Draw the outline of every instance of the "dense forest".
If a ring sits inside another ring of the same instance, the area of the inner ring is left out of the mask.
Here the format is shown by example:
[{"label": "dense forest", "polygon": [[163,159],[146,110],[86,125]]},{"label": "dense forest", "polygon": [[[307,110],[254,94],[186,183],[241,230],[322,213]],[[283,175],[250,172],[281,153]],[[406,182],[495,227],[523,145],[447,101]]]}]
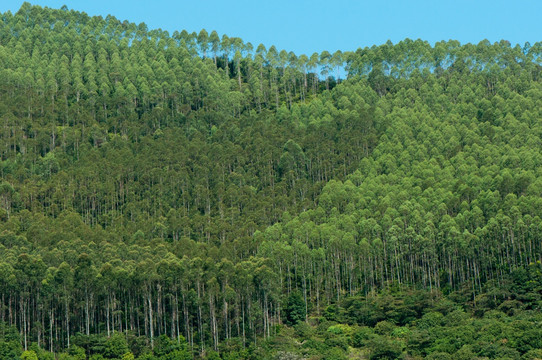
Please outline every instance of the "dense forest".
[{"label": "dense forest", "polygon": [[542,43],[511,46],[510,42],[463,44],[453,41],[435,43],[408,40],[346,52],[301,55],[202,30],[198,33],[157,31],[109,16],[96,18],[74,10],[42,8],[25,3],[17,13],[0,13],[0,359],[8,359],[516,359],[542,359]]}]

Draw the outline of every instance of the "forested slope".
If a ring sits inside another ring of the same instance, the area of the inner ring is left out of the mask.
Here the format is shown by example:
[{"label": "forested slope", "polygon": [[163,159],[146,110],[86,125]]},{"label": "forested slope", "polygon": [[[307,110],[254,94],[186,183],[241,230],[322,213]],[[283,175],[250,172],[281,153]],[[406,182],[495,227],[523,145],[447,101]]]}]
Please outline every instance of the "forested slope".
[{"label": "forested slope", "polygon": [[3,13],[0,22],[0,209],[0,357],[9,358],[52,358],[52,352],[64,358],[246,358],[357,358],[434,357],[537,358],[542,347],[541,317],[542,295],[542,150],[542,43],[513,47],[507,42],[462,45],[454,41],[430,44],[419,40],[331,54],[298,55],[202,30],[199,34],[154,30],[110,17],[91,17],[77,11],[45,9],[25,3],[16,14]]}]

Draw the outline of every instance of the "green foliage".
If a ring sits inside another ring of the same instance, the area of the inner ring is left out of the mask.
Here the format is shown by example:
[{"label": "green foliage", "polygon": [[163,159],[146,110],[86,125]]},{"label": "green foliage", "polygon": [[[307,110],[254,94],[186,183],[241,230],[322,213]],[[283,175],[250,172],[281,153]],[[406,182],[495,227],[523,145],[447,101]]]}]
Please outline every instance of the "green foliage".
[{"label": "green foliage", "polygon": [[368,327],[364,326],[359,328],[354,332],[352,339],[353,345],[354,346],[359,348],[364,347],[366,347],[370,341],[371,340],[375,338],[376,336],[373,329],[372,329]]},{"label": "green foliage", "polygon": [[396,326],[392,323],[388,321],[384,320],[376,324],[374,328],[376,333],[380,335],[391,335],[391,334],[396,328]]},{"label": "green foliage", "polygon": [[14,326],[7,326],[3,323],[0,323],[1,336],[0,341],[0,358],[10,359],[14,359],[18,357],[22,354],[22,351],[20,339],[20,334]]},{"label": "green foliage", "polygon": [[28,351],[24,351],[21,355],[21,360],[38,360],[38,356],[37,355],[34,351],[30,350],[26,350]]},{"label": "green foliage", "polygon": [[396,341],[387,339],[381,336],[379,336],[374,338],[369,342],[368,347],[370,351],[370,359],[395,359],[399,357],[402,352],[402,348],[400,344]]},{"label": "green foliage", "polygon": [[423,315],[423,316],[418,323],[418,328],[423,329],[430,329],[437,326],[442,326],[444,323],[444,316],[439,312],[429,312]]},{"label": "green foliage", "polygon": [[328,306],[324,309],[324,316],[327,320],[331,321],[335,321],[338,320],[338,313],[339,307],[333,304]]},{"label": "green foliage", "polygon": [[111,337],[107,339],[105,343],[104,356],[107,358],[113,358],[111,359],[121,358],[125,354],[129,352],[128,344],[124,335],[120,333],[114,333]]},{"label": "green foliage", "polygon": [[302,295],[299,291],[294,291],[289,295],[286,310],[286,320],[289,325],[295,325],[300,322],[305,321],[306,314],[305,307],[305,303]]},{"label": "green foliage", "polygon": [[274,358],[276,360],[298,360],[302,358],[298,355],[293,353],[280,351],[279,353],[278,351]]},{"label": "green foliage", "polygon": [[[205,359],[210,360],[220,360],[221,358],[219,354],[217,352],[213,351],[209,351],[206,355]],[[176,359],[177,359],[177,357],[173,358]]]},{"label": "green foliage", "polygon": [[[154,349],[153,350],[154,354],[158,359],[171,360],[185,360],[192,359],[192,355],[188,351],[185,340],[181,335],[177,341],[169,338],[165,335],[162,335],[155,339]],[[215,355],[209,354],[207,358],[212,359]]]},{"label": "green foliage", "polygon": [[426,357],[426,359],[439,360],[452,360],[453,358],[450,354],[443,352],[434,352],[432,353]]},{"label": "green foliage", "polygon": [[523,355],[522,359],[527,360],[533,360],[542,358],[542,349],[536,349],[534,350],[530,350],[526,353]]},{"label": "green foliage", "polygon": [[297,338],[304,339],[309,339],[313,336],[314,332],[314,330],[310,325],[303,321],[301,321],[294,325],[295,335]]},{"label": "green foliage", "polygon": [[39,360],[55,360],[55,355],[52,353],[40,347],[39,347],[37,343],[32,343],[30,347],[29,346],[30,351],[34,352]]},{"label": "green foliage", "polygon": [[446,358],[535,358],[542,347],[540,329],[542,302],[542,145],[542,76],[541,43],[512,46],[507,41],[462,45],[453,40],[434,44],[409,40],[345,52],[299,55],[272,47],[268,49],[202,29],[199,33],[169,32],[108,17],[91,17],[75,10],[42,8],[25,3],[18,12],[0,16],[0,306],[3,322],[0,326],[0,358],[27,358],[102,359],[191,359],[195,357],[247,358],[297,357]]},{"label": "green foliage", "polygon": [[121,360],[133,360],[135,359],[134,355],[130,352],[126,352],[128,353],[123,354],[121,358]]},{"label": "green foliage", "polygon": [[348,358],[347,357],[341,349],[337,348],[332,348],[325,352],[324,353],[325,359],[336,360],[345,360]]},{"label": "green foliage", "polygon": [[70,347],[68,350],[68,355],[69,353],[71,359],[76,360],[85,360],[86,358],[85,350],[82,348],[75,345],[74,346],[70,346]]},{"label": "green foliage", "polygon": [[349,325],[343,324],[336,324],[338,325],[333,325],[329,327],[327,331],[332,334],[337,335],[348,335],[348,336],[352,335],[353,331],[353,330]]}]

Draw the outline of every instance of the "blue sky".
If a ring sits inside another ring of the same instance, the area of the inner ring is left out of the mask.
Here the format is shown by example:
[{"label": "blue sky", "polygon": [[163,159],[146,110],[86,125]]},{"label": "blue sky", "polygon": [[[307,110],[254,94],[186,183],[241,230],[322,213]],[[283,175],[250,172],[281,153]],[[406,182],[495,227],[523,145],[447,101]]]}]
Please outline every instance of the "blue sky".
[{"label": "blue sky", "polygon": [[[121,20],[128,20],[136,23],[145,22],[149,28],[161,28],[172,32],[176,30],[198,31],[204,28],[208,31],[215,30],[221,35],[236,36],[256,46],[261,42],[268,47],[274,44],[277,48],[310,55],[314,52],[342,50],[353,50],[362,47],[382,44],[389,40],[395,43],[405,38],[429,40],[430,44],[442,40],[456,39],[463,43],[477,43],[485,38],[493,42],[503,39],[509,40],[511,44],[542,41],[542,0],[491,1],[481,0],[430,1],[426,0],[351,0],[299,0],[189,0],[168,1],[164,0],[32,0],[32,4],[57,8],[65,4],[71,9],[84,11],[90,15],[113,15]],[[17,11],[23,2],[22,0],[0,0],[0,12]]]}]

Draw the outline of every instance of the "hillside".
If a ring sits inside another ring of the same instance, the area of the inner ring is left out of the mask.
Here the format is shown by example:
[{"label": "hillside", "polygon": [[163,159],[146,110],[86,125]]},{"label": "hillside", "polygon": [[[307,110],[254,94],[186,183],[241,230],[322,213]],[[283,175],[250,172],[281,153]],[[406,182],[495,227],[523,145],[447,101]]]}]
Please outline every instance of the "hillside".
[{"label": "hillside", "polygon": [[212,33],[165,32],[108,17],[93,17],[65,8],[57,10],[24,4],[16,14],[0,14],[0,355],[1,359],[271,359],[422,358],[445,359],[541,359],[542,353],[542,43],[513,46],[509,42],[469,44],[404,40],[355,51],[301,55]]}]

